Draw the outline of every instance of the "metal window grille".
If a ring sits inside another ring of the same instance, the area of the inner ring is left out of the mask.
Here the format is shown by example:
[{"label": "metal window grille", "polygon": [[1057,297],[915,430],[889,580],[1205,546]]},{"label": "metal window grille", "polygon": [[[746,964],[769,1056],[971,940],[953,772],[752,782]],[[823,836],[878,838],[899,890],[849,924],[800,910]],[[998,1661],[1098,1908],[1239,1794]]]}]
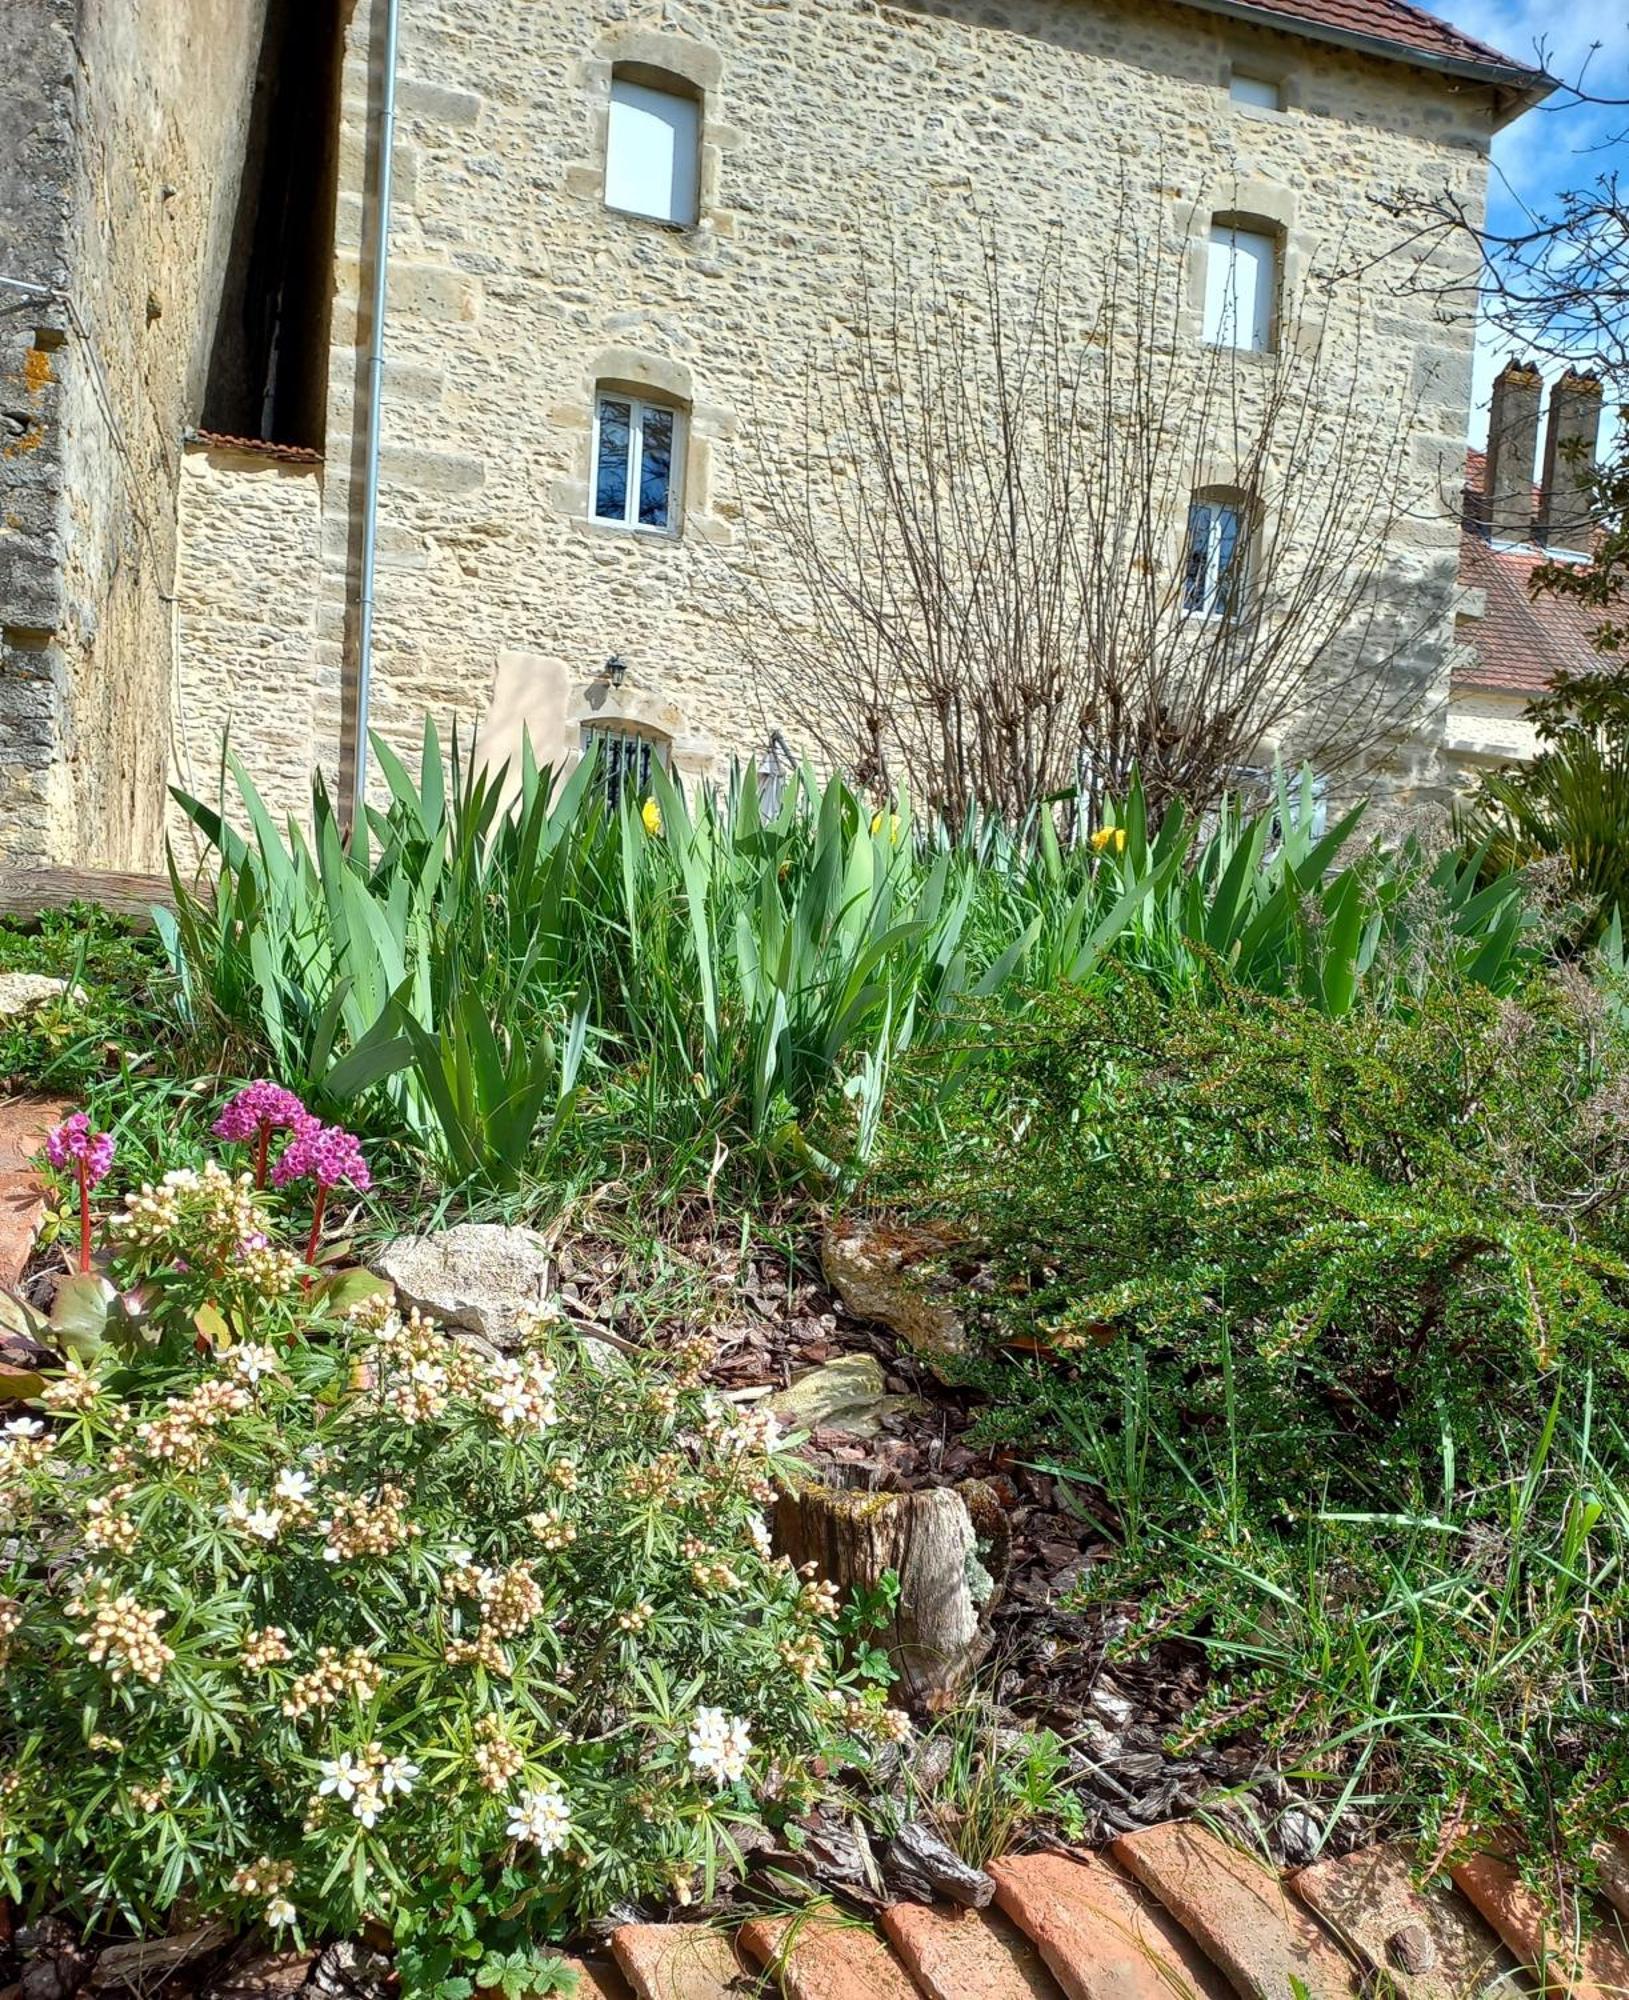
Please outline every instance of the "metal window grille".
[{"label": "metal window grille", "polygon": [[589,728],[584,731],[584,748],[598,751],[598,777],[608,804],[615,809],[626,796],[637,805],[649,794],[652,762],[665,765],[662,745],[654,739],[632,731],[607,728]]}]

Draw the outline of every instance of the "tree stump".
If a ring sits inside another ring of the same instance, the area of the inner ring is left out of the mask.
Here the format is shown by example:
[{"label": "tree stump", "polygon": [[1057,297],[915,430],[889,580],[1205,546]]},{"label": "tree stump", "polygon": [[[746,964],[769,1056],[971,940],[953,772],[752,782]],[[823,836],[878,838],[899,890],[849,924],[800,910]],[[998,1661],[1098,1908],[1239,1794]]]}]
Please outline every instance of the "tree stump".
[{"label": "tree stump", "polygon": [[989,1619],[1006,1574],[1009,1539],[1005,1515],[993,1491],[981,1480],[958,1486],[896,1493],[814,1484],[777,1500],[774,1525],[776,1547],[799,1567],[813,1562],[817,1575],[843,1590],[874,1590],[886,1572],[896,1573],[900,1588],[892,1619],[867,1637],[885,1649],[899,1677],[896,1690],[912,1707],[937,1707],[960,1690],[989,1650]]}]

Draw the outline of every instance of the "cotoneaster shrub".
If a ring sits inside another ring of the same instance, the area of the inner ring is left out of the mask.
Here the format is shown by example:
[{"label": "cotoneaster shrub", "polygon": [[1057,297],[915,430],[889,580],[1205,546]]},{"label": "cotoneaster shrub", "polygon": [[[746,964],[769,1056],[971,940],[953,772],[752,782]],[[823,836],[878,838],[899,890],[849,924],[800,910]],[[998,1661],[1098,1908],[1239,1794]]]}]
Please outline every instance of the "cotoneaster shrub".
[{"label": "cotoneaster shrub", "polygon": [[904,1723],[836,1666],[835,1603],[771,1555],[763,1514],[781,1460],[774,1420],[721,1403],[697,1387],[699,1352],[659,1367],[586,1346],[556,1321],[541,1320],[518,1353],[495,1355],[414,1317],[399,1319],[364,1274],[321,1277],[280,1243],[279,1197],[214,1164],[133,1193],[111,1221],[105,1332],[76,1331],[77,1354],[0,1433],[0,1651],[0,1888],[25,1906],[155,1925],[180,1903],[308,1939],[372,1922],[419,1941],[451,1909],[467,1924],[547,1937],[623,1898],[700,1888],[734,1853],[732,1828],[805,1808],[827,1763],[855,1762]]}]

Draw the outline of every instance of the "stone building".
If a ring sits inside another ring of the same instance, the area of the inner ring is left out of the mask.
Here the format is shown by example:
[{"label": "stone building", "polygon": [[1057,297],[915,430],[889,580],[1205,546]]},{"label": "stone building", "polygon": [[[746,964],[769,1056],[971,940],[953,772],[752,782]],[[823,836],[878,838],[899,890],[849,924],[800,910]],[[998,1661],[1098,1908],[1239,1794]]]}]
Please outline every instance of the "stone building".
[{"label": "stone building", "polygon": [[[1001,0],[163,0],[10,0],[13,69],[0,91],[0,477],[0,859],[150,866],[160,857],[165,776],[211,796],[225,736],[277,808],[300,808],[314,767],[348,794],[364,726],[408,750],[430,715],[507,754],[527,730],[541,760],[571,760],[599,730],[622,758],[716,778],[783,728],[717,612],[748,560],[756,464],[797,440],[801,382],[889,237],[976,261],[975,210],[1021,265],[1041,230],[1060,228],[1086,271],[1118,198],[1175,253],[1178,335],[1202,351],[1224,298],[1236,349],[1270,348],[1291,296],[1334,245],[1367,269],[1376,403],[1397,409],[1422,480],[1462,459],[1472,334],[1402,286],[1386,194],[1437,188],[1479,208],[1491,136],[1549,83],[1401,0]],[[1446,510],[1396,523],[1392,555],[1428,607],[1408,668],[1416,694],[1398,771],[1416,785],[1442,781],[1458,524]],[[1228,494],[1223,480],[1173,532],[1172,554],[1218,602],[1242,509],[1272,497]],[[390,170],[382,319],[373,310],[386,151]],[[753,546],[754,578],[776,588],[776,549]]]}]

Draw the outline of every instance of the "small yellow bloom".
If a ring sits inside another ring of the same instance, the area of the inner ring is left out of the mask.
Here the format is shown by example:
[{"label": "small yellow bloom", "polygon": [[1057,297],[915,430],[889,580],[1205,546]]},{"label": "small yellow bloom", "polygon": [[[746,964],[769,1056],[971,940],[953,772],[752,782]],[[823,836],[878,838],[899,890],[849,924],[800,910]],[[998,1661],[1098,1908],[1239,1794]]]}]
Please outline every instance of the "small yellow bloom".
[{"label": "small yellow bloom", "polygon": [[1090,836],[1090,845],[1093,851],[1100,854],[1111,848],[1117,854],[1124,852],[1127,838],[1125,828],[1118,826],[1103,826]]},{"label": "small yellow bloom", "polygon": [[661,836],[663,825],[660,806],[654,797],[649,797],[644,802],[641,813],[642,822],[647,834],[654,838]]},{"label": "small yellow bloom", "polygon": [[875,836],[882,831],[886,820],[890,843],[897,846],[902,838],[903,827],[900,814],[892,812],[885,814],[879,810],[874,813],[870,822],[870,832]]}]

